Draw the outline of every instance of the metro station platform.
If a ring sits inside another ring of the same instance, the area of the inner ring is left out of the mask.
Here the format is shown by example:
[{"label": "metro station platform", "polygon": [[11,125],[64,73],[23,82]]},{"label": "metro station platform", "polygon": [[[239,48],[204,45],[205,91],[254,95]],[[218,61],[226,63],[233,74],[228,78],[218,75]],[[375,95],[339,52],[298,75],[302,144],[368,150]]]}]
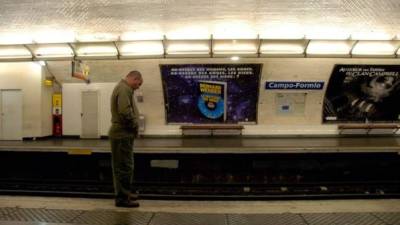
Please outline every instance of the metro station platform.
[{"label": "metro station platform", "polygon": [[[180,138],[146,137],[135,140],[134,159],[134,189],[145,199],[257,199],[292,199],[373,198],[398,198],[400,194],[400,152],[400,138],[393,136],[347,136],[345,137],[266,137],[262,138],[238,137],[184,137]],[[111,197],[113,192],[109,141],[105,139],[95,140],[69,139],[50,139],[31,141],[0,141],[0,193],[11,195],[29,194],[50,196]]]},{"label": "metro station platform", "polygon": [[400,200],[324,200],[302,201],[171,201],[140,200],[141,207],[134,209],[117,208],[113,206],[113,200],[109,199],[58,198],[50,197],[28,197],[0,196],[0,225],[81,225],[85,224],[92,225],[270,225],[396,225],[400,224]]}]

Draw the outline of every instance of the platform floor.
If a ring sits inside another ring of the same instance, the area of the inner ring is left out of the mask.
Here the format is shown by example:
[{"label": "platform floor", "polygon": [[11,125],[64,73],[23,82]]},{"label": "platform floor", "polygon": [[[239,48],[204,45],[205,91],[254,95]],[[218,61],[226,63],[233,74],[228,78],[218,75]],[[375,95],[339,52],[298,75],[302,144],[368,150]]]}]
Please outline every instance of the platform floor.
[{"label": "platform floor", "polygon": [[0,225],[76,225],[80,224],[107,225],[216,225],[323,225],[400,225],[400,200],[396,199],[384,200],[336,200],[280,201],[174,201],[140,200],[141,208],[127,209],[113,207],[113,199],[92,199],[45,197],[30,197],[0,196]]},{"label": "platform floor", "polygon": [[[344,152],[400,152],[400,137],[309,137],[287,138],[258,138],[242,137],[208,138],[204,137],[196,138],[192,137],[184,138],[143,138],[135,140],[135,151],[139,153],[235,153],[321,153]],[[88,150],[92,152],[110,152],[109,140],[97,140],[67,139],[52,139],[48,140],[26,141],[0,141],[0,151],[62,151],[64,152],[80,150]]]}]

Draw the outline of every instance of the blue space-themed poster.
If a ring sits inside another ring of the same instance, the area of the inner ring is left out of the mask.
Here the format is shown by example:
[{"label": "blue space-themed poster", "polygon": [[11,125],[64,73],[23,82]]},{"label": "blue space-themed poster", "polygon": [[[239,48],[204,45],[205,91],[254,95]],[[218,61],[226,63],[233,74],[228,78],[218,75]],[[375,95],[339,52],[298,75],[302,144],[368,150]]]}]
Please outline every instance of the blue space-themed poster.
[{"label": "blue space-themed poster", "polygon": [[196,124],[225,123],[229,124],[244,123],[252,124],[257,122],[257,107],[259,92],[259,84],[261,69],[261,64],[171,64],[160,66],[163,85],[166,114],[166,123]]},{"label": "blue space-themed poster", "polygon": [[375,122],[396,122],[400,121],[400,65],[345,65],[337,64],[333,69],[326,92],[324,100],[323,121],[327,123],[344,122],[358,122],[362,123]]},{"label": "blue space-themed poster", "polygon": [[226,82],[208,81],[199,81],[198,84],[199,91],[198,96],[197,106],[202,115],[210,119],[214,119],[222,122],[226,121],[226,94],[227,90],[226,86]]}]

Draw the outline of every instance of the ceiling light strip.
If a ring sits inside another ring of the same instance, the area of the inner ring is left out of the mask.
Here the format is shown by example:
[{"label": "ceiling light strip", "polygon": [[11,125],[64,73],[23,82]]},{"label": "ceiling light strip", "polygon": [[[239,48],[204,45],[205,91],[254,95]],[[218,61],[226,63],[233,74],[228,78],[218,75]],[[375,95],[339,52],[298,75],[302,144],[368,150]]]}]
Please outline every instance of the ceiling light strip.
[{"label": "ceiling light strip", "polygon": [[167,52],[166,48],[167,50],[166,46],[166,42],[167,40],[166,35],[163,35],[162,43],[163,49],[163,58],[166,58],[167,53],[166,50]]},{"label": "ceiling light strip", "polygon": [[71,43],[67,43],[68,45],[71,49],[73,53],[73,59],[75,62],[77,55],[77,54],[76,50],[72,44]]},{"label": "ceiling light strip", "polygon": [[353,44],[350,50],[349,55],[350,53],[350,58],[353,58],[353,51],[356,45],[358,44],[359,40],[356,40]]},{"label": "ceiling light strip", "polygon": [[214,50],[213,52],[214,44],[214,40],[213,35],[211,35],[210,42],[210,57],[213,58],[214,56]]},{"label": "ceiling light strip", "polygon": [[28,48],[30,47],[26,44],[21,45],[24,46],[30,53],[32,57],[31,58],[32,62],[33,61],[37,59],[34,53],[31,48]]},{"label": "ceiling light strip", "polygon": [[261,54],[260,49],[261,51],[262,39],[261,41],[260,36],[258,33],[257,38],[258,42],[257,45],[258,43],[257,52],[257,57],[259,58]]},{"label": "ceiling light strip", "polygon": [[400,45],[396,48],[395,53],[396,57],[399,57],[398,51],[399,53],[400,49]]},{"label": "ceiling light strip", "polygon": [[352,54],[362,58],[368,57],[366,58],[376,57],[381,58],[386,57],[391,58],[396,57],[396,53],[395,51],[400,43],[397,41],[359,41],[353,50]]},{"label": "ceiling light strip", "polygon": [[[257,58],[264,57],[271,57],[271,55],[263,55],[262,46],[267,39],[262,39],[259,34],[256,39],[248,39],[249,43],[253,42],[256,48],[254,54],[249,54],[238,52],[230,52],[226,50],[222,50],[222,52],[215,52],[216,41],[212,34],[211,37],[208,41],[209,45],[209,52],[208,57],[212,58],[219,57],[229,57],[233,54],[242,54],[245,56]],[[360,40],[352,40],[354,43],[349,43],[350,49],[349,54],[343,54],[338,57],[348,58],[346,57],[357,58],[363,58],[367,57],[374,58],[381,58],[385,56],[400,57],[400,45],[393,44],[394,51],[393,55],[384,52],[381,54],[367,51],[355,55],[354,51],[356,47],[360,42]],[[300,56],[318,58],[328,57],[323,55],[327,55],[331,57],[331,53],[321,51],[321,56],[312,53],[308,53],[308,50],[312,41],[319,41],[316,39],[310,39],[304,40],[306,43],[303,52]],[[73,55],[70,55],[74,60],[80,56],[77,51],[78,45],[88,45],[92,42],[74,42],[72,43],[66,43],[72,51]],[[114,41],[110,42],[105,40],[104,42],[95,42],[96,45],[107,44],[111,44],[115,49],[116,59],[122,59],[122,53],[119,45]],[[32,55],[28,58],[25,59],[34,61],[40,59],[35,54],[34,48],[26,44],[21,44],[18,46],[23,46]],[[164,58],[167,58],[167,42],[169,41],[165,34],[161,42],[163,47],[162,52]],[[104,53],[104,55],[101,54],[88,57],[94,60],[106,57],[110,57],[108,54]],[[289,57],[287,58],[296,57],[283,53],[277,53],[272,56],[275,57]],[[370,42],[372,42],[387,44],[392,40],[375,40]],[[40,47],[51,43],[41,43],[34,45]],[[197,56],[195,54],[189,57],[204,57],[204,54]],[[65,58],[55,58],[52,60],[65,60]],[[8,44],[3,46],[16,46],[14,45]],[[238,41],[245,43],[243,39]],[[126,41],[122,41],[119,43],[127,43]],[[284,42],[288,40],[277,40]],[[10,59],[17,60],[10,56]],[[223,40],[217,40],[222,43]],[[329,40],[333,42],[337,40]],[[185,57],[184,53],[181,57]],[[151,57],[158,58],[155,56],[150,56]],[[230,39],[225,40],[230,42]]]},{"label": "ceiling light strip", "polygon": [[115,41],[111,42],[113,43],[117,51],[117,59],[119,60],[121,57],[120,51]]},{"label": "ceiling light strip", "polygon": [[308,56],[307,51],[308,48],[311,41],[311,39],[308,39],[306,45],[305,45],[303,53],[304,57],[307,57]]}]

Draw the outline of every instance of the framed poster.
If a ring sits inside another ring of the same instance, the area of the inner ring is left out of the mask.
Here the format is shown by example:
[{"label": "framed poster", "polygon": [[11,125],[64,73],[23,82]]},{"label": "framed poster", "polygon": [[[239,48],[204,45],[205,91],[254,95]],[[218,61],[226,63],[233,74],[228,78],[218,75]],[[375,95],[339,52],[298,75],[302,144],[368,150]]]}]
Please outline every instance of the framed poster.
[{"label": "framed poster", "polygon": [[324,100],[323,119],[324,122],[399,122],[400,118],[400,65],[335,65],[329,81]]},{"label": "framed poster", "polygon": [[261,70],[261,64],[170,64],[168,65],[160,65],[163,87],[165,104],[166,118],[167,123],[186,124],[199,124],[222,123],[232,124],[241,123],[257,123],[257,107],[259,92],[259,86]]}]

